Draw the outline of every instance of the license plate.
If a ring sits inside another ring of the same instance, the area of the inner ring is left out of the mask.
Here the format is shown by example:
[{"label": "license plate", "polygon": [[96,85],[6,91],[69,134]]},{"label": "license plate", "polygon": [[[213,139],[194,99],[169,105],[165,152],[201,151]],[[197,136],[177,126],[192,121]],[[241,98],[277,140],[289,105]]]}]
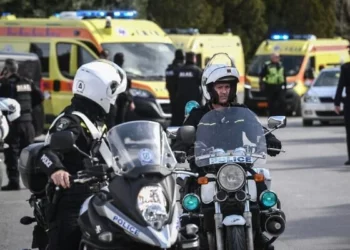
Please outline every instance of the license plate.
[{"label": "license plate", "polygon": [[266,102],[260,102],[256,105],[260,108],[267,108],[268,107],[268,103]]}]

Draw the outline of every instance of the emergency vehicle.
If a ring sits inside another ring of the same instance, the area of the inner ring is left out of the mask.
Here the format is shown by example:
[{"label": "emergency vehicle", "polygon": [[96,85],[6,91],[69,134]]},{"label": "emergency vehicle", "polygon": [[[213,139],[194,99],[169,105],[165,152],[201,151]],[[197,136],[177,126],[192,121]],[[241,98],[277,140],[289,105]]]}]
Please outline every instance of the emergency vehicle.
[{"label": "emergency vehicle", "polygon": [[197,65],[203,69],[212,56],[216,53],[226,53],[233,59],[236,66],[240,74],[240,89],[243,90],[243,86],[245,77],[245,63],[243,46],[240,37],[229,32],[222,34],[200,34],[198,29],[192,28],[185,29],[173,28],[167,28],[169,29],[164,29],[167,33],[177,49],[181,49],[185,52],[194,52],[197,57]]},{"label": "emergency vehicle", "polygon": [[4,15],[0,21],[0,50],[7,51],[31,52],[37,54],[41,61],[44,80],[42,87],[47,98],[45,104],[46,122],[51,123],[54,119],[70,101],[71,97],[72,80],[78,67],[83,64],[99,58],[101,50],[108,50],[111,61],[116,53],[120,52],[124,54],[125,61],[123,67],[132,81],[132,87],[130,92],[133,96],[136,108],[134,118],[166,122],[171,118],[168,92],[165,86],[165,70],[174,57],[175,48],[171,40],[161,28],[156,23],[146,20],[136,19],[137,11],[87,11],[64,11],[49,18],[18,18],[8,13]]},{"label": "emergency vehicle", "polygon": [[270,57],[273,52],[278,52],[284,67],[287,79],[287,88],[286,92],[287,110],[288,114],[301,115],[301,97],[305,94],[313,80],[322,69],[328,67],[332,67],[340,65],[350,60],[348,49],[349,41],[341,38],[318,38],[314,35],[310,34],[302,35],[272,34],[270,38],[262,42],[258,48],[249,66],[246,76],[244,95],[244,103],[250,108],[256,111],[265,110],[268,106],[265,95],[260,89],[259,82],[259,76],[265,62],[270,60]]}]

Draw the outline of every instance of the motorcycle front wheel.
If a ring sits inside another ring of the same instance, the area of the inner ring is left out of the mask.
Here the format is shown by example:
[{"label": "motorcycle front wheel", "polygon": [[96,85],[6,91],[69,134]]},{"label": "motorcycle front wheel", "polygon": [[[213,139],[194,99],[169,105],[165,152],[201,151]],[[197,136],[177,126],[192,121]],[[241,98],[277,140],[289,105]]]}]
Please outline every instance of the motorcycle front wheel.
[{"label": "motorcycle front wheel", "polygon": [[247,248],[245,232],[245,227],[243,226],[228,226],[230,227],[226,227],[226,231],[225,244],[226,245],[225,249],[228,250],[246,250]]}]

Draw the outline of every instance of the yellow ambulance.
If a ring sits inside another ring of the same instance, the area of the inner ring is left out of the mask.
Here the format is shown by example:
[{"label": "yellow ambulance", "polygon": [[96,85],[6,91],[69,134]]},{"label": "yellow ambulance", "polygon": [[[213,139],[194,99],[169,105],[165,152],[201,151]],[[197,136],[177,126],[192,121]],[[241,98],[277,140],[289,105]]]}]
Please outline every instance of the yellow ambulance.
[{"label": "yellow ambulance", "polygon": [[302,35],[274,34],[269,38],[261,43],[249,65],[246,76],[246,82],[244,88],[244,102],[250,108],[258,112],[266,109],[268,106],[265,95],[259,88],[259,75],[265,62],[269,60],[272,53],[277,52],[280,54],[281,60],[284,66],[287,78],[287,88],[286,92],[287,104],[287,111],[289,115],[294,114],[299,116],[301,113],[301,97],[305,94],[313,80],[322,68],[329,67],[334,67],[350,60],[348,49],[349,42],[341,38],[318,38],[314,35],[310,34]]},{"label": "yellow ambulance", "polygon": [[116,53],[123,52],[125,60],[123,67],[131,80],[132,86],[131,90],[136,108],[131,119],[141,119],[154,120],[163,123],[167,123],[171,117],[170,110],[170,104],[167,90],[165,86],[165,71],[168,64],[173,60],[175,48],[171,40],[161,28],[156,23],[146,20],[136,19],[137,11],[64,11],[49,18],[17,18],[10,14],[4,15],[0,21],[0,50],[7,51],[16,51],[37,53],[41,61],[44,79],[43,89],[47,97],[45,104],[46,122],[50,123],[69,102],[72,96],[71,91],[73,77],[78,67],[83,64],[98,58],[101,50],[108,50],[111,61]]},{"label": "yellow ambulance", "polygon": [[239,89],[243,91],[243,87],[245,76],[245,65],[244,52],[242,44],[240,37],[229,32],[222,34],[200,34],[198,29],[190,28],[186,29],[172,28],[168,28],[164,31],[167,33],[177,49],[181,49],[185,52],[194,52],[197,56],[197,65],[202,68],[204,68],[206,64],[212,56],[216,53],[222,52],[227,54],[234,59],[235,64],[239,71],[241,77],[240,82]]}]

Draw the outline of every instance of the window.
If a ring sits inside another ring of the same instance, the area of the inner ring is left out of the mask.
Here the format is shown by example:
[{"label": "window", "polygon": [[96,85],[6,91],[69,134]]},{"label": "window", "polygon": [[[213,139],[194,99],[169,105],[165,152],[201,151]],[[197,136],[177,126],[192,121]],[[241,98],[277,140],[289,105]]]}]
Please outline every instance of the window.
[{"label": "window", "polygon": [[49,75],[49,68],[50,44],[48,43],[31,43],[30,46],[30,52],[33,53],[34,53],[39,57],[41,65],[42,75],[44,77],[48,77]]},{"label": "window", "polygon": [[60,71],[62,74],[64,76],[68,78],[73,78],[75,74],[71,74],[70,70],[71,68],[71,55],[73,44],[65,43],[58,43],[56,48],[57,54],[57,59]]},{"label": "window", "polygon": [[80,67],[82,65],[90,62],[96,60],[96,58],[92,56],[90,52],[83,47],[79,46],[79,57],[78,66]]},{"label": "window", "polygon": [[99,51],[93,43],[86,41],[84,41],[80,40],[80,42],[84,43],[89,49],[95,53],[97,57],[98,57],[100,53],[99,52]]}]

